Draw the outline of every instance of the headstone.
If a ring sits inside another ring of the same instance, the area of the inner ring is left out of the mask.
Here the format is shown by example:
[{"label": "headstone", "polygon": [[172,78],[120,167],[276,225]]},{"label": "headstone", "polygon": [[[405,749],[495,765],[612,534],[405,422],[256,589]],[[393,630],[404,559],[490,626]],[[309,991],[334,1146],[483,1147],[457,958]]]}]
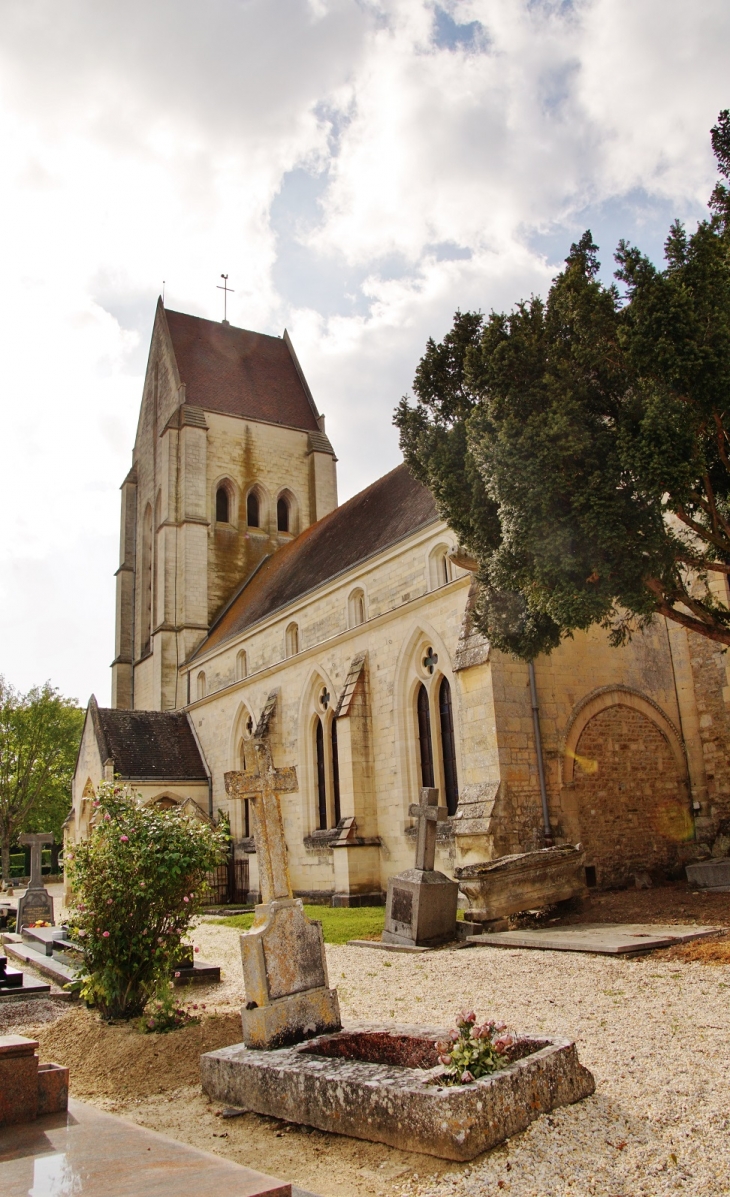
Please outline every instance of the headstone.
[{"label": "headstone", "polygon": [[55,922],[53,899],[43,885],[42,876],[42,849],[55,841],[52,833],[30,833],[19,836],[20,845],[31,847],[31,870],[30,881],[25,894],[18,899],[16,930],[19,932],[23,926],[40,921]]},{"label": "headstone", "polygon": [[244,1043],[251,1048],[276,1048],[341,1027],[337,992],[329,986],[321,923],[308,920],[300,900],[292,897],[279,795],[298,791],[295,768],[274,769],[268,738],[258,735],[254,740],[257,770],[225,773],[226,790],[230,797],[250,800],[262,900],[256,907],[252,930],[241,935],[241,948],[247,1003],[241,1013]]},{"label": "headstone", "polygon": [[429,946],[455,938],[458,884],[439,871],[434,871],[437,824],[449,817],[446,807],[438,805],[438,788],[423,788],[421,792],[421,802],[410,806],[409,813],[418,820],[416,855],[416,867],[390,878],[388,885],[385,926],[381,939],[385,943],[413,946]]}]

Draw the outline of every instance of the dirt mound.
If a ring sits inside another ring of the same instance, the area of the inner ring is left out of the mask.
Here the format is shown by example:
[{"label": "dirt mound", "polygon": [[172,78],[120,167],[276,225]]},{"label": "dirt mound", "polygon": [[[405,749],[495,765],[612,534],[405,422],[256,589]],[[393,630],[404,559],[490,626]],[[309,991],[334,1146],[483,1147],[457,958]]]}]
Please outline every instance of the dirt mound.
[{"label": "dirt mound", "polygon": [[200,1024],[162,1035],[142,1034],[129,1024],[107,1025],[86,1008],[78,1007],[53,1023],[26,1028],[25,1033],[39,1039],[39,1058],[70,1067],[70,1094],[80,1098],[105,1097],[119,1099],[146,1097],[199,1083],[199,1058],[202,1053],[241,1041],[240,1015],[230,1014],[205,1016]]}]

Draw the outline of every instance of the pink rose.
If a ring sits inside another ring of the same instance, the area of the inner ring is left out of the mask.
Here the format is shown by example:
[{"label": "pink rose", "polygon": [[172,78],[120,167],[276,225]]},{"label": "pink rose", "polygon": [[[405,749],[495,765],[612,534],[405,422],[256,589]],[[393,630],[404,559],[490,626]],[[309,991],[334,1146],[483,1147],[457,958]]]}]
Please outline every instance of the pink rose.
[{"label": "pink rose", "polygon": [[464,1084],[472,1083],[475,1079],[469,1070],[465,1070],[462,1074],[461,1079],[461,1083]]},{"label": "pink rose", "polygon": [[200,951],[200,948],[197,946],[194,947],[194,952],[197,953],[201,952]]},{"label": "pink rose", "polygon": [[79,937],[85,937],[87,934],[86,930],[80,929],[78,932]]},{"label": "pink rose", "polygon": [[106,813],[105,812],[104,819],[107,821],[111,821],[111,817],[110,814]]},{"label": "pink rose", "polygon": [[176,971],[174,974],[175,978],[179,978],[181,974],[180,975],[180,971]]},{"label": "pink rose", "polygon": [[145,883],[144,880],[140,880],[139,884],[141,889],[145,887]]},{"label": "pink rose", "polygon": [[124,843],[129,841],[128,840],[128,836],[124,835],[123,834],[120,838],[120,842]]},{"label": "pink rose", "polygon": [[110,934],[110,932],[109,931],[105,931],[102,933],[102,937],[107,938],[109,938]]},{"label": "pink rose", "polygon": [[184,896],[183,900],[185,903],[189,903],[189,899],[188,896]]}]

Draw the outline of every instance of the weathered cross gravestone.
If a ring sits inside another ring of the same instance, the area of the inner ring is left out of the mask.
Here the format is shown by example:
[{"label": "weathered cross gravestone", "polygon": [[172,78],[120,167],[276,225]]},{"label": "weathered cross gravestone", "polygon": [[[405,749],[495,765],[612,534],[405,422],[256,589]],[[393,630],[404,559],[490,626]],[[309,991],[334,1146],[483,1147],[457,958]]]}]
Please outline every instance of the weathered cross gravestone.
[{"label": "weathered cross gravestone", "polygon": [[448,814],[446,807],[438,805],[438,788],[422,788],[420,804],[410,804],[409,814],[418,819],[416,854],[416,867],[390,878],[388,885],[385,926],[382,936],[382,942],[407,946],[428,946],[455,938],[458,884],[434,869],[437,828],[438,823],[447,820]]},{"label": "weathered cross gravestone", "polygon": [[19,843],[24,846],[29,846],[31,851],[31,868],[29,884],[25,894],[19,898],[16,927],[19,932],[23,926],[40,921],[54,922],[54,910],[53,899],[44,887],[42,879],[42,849],[55,841],[52,833],[29,833],[19,836]]},{"label": "weathered cross gravestone", "polygon": [[321,923],[310,921],[304,913],[301,900],[292,898],[279,794],[297,792],[296,768],[274,769],[268,738],[258,736],[254,741],[257,769],[253,771],[232,771],[224,774],[228,796],[251,801],[254,837],[258,856],[262,903],[256,906],[253,928],[240,936],[247,1004],[242,1011],[243,1041],[250,1048],[275,1048],[341,1028],[337,991],[329,987]]}]

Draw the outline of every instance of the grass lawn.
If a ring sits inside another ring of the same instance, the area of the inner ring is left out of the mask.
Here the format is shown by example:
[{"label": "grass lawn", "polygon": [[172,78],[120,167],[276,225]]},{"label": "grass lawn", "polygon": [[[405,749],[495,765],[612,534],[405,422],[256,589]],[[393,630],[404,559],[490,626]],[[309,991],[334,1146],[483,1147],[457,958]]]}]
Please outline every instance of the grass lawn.
[{"label": "grass lawn", "polygon": [[[385,907],[334,908],[318,905],[305,905],[304,910],[308,918],[322,922],[325,943],[342,944],[351,939],[379,939],[384,926]],[[250,929],[254,916],[252,912],[233,916],[211,919],[211,923],[232,927],[244,931]]]}]

